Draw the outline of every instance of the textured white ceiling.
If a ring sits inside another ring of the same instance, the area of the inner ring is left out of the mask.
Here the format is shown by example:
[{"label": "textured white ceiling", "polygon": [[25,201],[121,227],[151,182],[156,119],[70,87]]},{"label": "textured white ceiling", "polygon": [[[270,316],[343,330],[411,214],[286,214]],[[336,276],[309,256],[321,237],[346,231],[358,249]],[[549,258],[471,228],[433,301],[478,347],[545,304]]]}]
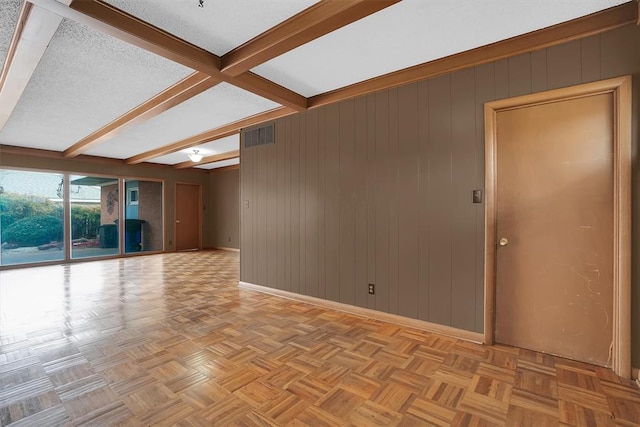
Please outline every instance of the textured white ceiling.
[{"label": "textured white ceiling", "polygon": [[131,45],[94,31],[73,21],[63,20],[32,77],[23,95],[6,125],[0,134],[0,143],[5,144],[61,151],[97,129],[160,92],[192,72],[192,70]]},{"label": "textured white ceiling", "polygon": [[199,150],[199,153],[206,157],[239,149],[239,144],[240,138],[238,133],[224,138],[177,152],[156,158],[150,161],[154,163],[169,164],[177,164],[189,160],[188,154],[193,152],[194,149]]},{"label": "textured white ceiling", "polygon": [[137,126],[109,141],[90,150],[86,154],[118,158],[127,158],[146,151],[165,145],[246,117],[278,107],[278,104],[226,83],[222,83]]},{"label": "textured white ceiling", "polygon": [[22,0],[0,0],[0,14],[3,16],[0,19],[0,67],[4,64],[9,46],[16,26],[22,4]]},{"label": "textured white ceiling", "polygon": [[308,7],[318,0],[279,0],[273,1],[260,0],[204,0],[204,7],[198,7],[198,0],[107,0],[107,2],[124,11],[175,35],[214,54],[222,55]]},{"label": "textured white ceiling", "polygon": [[213,163],[205,165],[196,166],[196,168],[205,169],[209,170],[239,164],[241,159],[237,158],[236,159],[232,159]]},{"label": "textured white ceiling", "polygon": [[252,70],[262,76],[305,96],[312,96],[381,75],[546,27],[620,4],[628,0],[463,0],[404,0],[392,6],[282,55]]}]

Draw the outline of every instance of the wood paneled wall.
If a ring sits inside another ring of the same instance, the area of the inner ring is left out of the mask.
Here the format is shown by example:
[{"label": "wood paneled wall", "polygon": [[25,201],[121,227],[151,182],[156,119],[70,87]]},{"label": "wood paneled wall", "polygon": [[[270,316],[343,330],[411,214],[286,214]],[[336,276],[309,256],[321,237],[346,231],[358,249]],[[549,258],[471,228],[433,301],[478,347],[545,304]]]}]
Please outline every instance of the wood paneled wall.
[{"label": "wood paneled wall", "polygon": [[239,228],[240,220],[240,216],[239,169],[226,169],[218,171],[214,169],[209,173],[209,199],[205,213],[206,221],[210,222],[211,235],[209,239],[210,247],[218,248],[222,247],[239,249],[240,242],[239,238],[240,232]]},{"label": "wood paneled wall", "polygon": [[[484,149],[483,102],[634,73],[634,200],[634,260],[640,259],[640,175],[638,169],[638,104],[640,97],[640,29],[633,24],[613,31],[331,105],[276,120],[276,144],[241,150],[241,280],[248,282],[479,332],[483,331],[484,204],[472,204],[472,189],[484,189]],[[640,366],[640,310],[633,310],[634,366]],[[640,262],[633,262],[633,302],[640,307]],[[367,295],[367,284],[376,284],[376,295]]]}]

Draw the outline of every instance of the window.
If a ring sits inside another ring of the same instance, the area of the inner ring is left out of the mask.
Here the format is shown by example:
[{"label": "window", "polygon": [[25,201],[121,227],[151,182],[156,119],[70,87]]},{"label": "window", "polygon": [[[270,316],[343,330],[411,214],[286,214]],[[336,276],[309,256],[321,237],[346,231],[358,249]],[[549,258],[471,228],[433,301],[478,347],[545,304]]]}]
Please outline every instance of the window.
[{"label": "window", "polygon": [[127,189],[127,204],[130,205],[138,205],[139,201],[139,188],[137,187],[132,187]]}]

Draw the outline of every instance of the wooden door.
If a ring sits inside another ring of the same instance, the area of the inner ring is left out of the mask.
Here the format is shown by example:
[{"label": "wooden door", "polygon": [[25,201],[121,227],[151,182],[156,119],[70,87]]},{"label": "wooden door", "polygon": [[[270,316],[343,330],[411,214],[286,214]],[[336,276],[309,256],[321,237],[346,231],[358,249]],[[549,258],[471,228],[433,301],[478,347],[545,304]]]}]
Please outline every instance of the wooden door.
[{"label": "wooden door", "polygon": [[201,189],[200,185],[188,184],[176,184],[175,233],[176,250],[192,250],[201,248]]}]

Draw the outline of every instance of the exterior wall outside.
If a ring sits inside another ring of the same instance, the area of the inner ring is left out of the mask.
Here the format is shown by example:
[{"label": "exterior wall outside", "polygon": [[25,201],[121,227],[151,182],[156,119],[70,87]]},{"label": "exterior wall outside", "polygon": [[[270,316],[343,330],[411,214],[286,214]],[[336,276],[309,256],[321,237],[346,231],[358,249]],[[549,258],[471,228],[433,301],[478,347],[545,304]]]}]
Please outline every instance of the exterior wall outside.
[{"label": "exterior wall outside", "polygon": [[[119,212],[118,191],[118,187],[117,183],[112,185],[108,185],[101,187],[101,217],[100,224],[115,224],[115,220],[118,219]],[[109,210],[109,199],[113,200],[111,207]]]},{"label": "exterior wall outside", "polygon": [[240,173],[239,169],[227,169],[220,171],[212,171],[210,174],[210,189],[208,205],[208,209],[205,213],[211,223],[212,236],[211,237],[211,247],[222,247],[239,249],[240,239],[239,240],[240,230],[240,183]]},{"label": "exterior wall outside", "polygon": [[[484,204],[472,204],[472,189],[484,189],[484,123],[483,106],[485,102],[625,75],[633,74],[633,260],[640,258],[640,167],[638,163],[638,105],[640,101],[640,28],[632,24],[615,30],[334,104],[276,120],[276,144],[241,150],[241,277],[242,281],[382,311],[476,332],[483,331]],[[640,367],[640,310],[632,310],[632,365]],[[632,305],[640,307],[640,263],[632,262]],[[367,295],[367,284],[375,283],[375,295]]]}]

